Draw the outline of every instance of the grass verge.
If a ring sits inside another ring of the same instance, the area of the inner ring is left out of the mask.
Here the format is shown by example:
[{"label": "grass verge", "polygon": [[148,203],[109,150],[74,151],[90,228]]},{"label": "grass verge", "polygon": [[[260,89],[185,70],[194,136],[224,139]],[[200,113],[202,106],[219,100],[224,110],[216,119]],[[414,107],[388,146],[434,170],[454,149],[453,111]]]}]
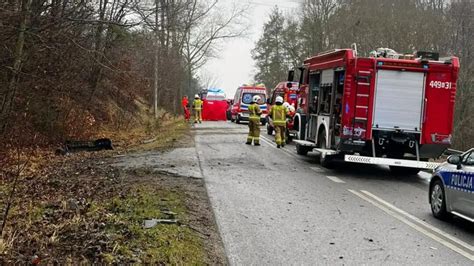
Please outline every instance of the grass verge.
[{"label": "grass verge", "polygon": [[[170,264],[174,265],[181,264],[194,265],[205,264],[205,255],[201,240],[195,232],[187,226],[187,220],[186,209],[184,205],[185,195],[181,192],[173,192],[163,189],[154,189],[147,186],[139,186],[132,189],[126,197],[116,197],[106,203],[105,207],[110,214],[107,219],[105,231],[113,240],[114,245],[112,249],[101,253],[103,261],[109,263],[131,263]],[[169,211],[176,213],[177,224],[159,224],[146,230],[143,226],[143,220],[157,218],[169,218],[169,215],[162,213]]]},{"label": "grass verge", "polygon": [[[39,261],[43,264],[115,263],[174,264],[182,265],[225,264],[223,253],[215,252],[209,246],[221,246],[221,243],[210,243],[209,237],[218,235],[202,180],[194,180],[186,178],[160,175],[145,169],[124,170],[111,166],[115,155],[131,151],[170,149],[178,144],[183,146],[182,139],[189,132],[187,124],[177,121],[163,122],[156,132],[156,140],[145,144],[139,141],[134,145],[129,144],[119,147],[118,151],[73,154],[67,157],[49,157],[48,163],[35,163],[35,170],[25,170],[22,174],[7,224],[0,242],[0,264],[28,264]],[[166,218],[168,210],[174,213],[179,222],[175,224],[159,224],[152,228],[143,228],[143,220]],[[11,181],[8,176],[3,176],[0,188],[2,199],[10,187]]]}]

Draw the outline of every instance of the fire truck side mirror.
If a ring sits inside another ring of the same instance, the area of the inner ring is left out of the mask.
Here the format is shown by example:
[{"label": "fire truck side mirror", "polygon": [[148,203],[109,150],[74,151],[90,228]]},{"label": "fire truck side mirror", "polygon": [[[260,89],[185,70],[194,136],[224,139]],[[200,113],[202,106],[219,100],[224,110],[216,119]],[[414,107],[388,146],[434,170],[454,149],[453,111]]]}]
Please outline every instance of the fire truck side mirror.
[{"label": "fire truck side mirror", "polygon": [[299,85],[300,83],[299,87],[303,82],[305,72],[305,68],[303,67],[299,67],[300,74],[299,79]]},{"label": "fire truck side mirror", "polygon": [[288,77],[289,78],[286,80],[290,82],[294,80],[294,76],[295,72],[294,70],[290,70],[288,73]]}]

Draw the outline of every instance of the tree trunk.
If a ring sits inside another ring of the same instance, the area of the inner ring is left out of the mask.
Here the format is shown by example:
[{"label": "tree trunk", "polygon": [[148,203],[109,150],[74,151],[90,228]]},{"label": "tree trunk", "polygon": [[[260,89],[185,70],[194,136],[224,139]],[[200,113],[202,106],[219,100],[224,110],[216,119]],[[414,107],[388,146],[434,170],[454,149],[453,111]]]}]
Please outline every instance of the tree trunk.
[{"label": "tree trunk", "polygon": [[13,103],[16,92],[19,75],[21,71],[22,65],[22,57],[24,56],[25,34],[30,15],[30,11],[32,0],[23,0],[21,3],[21,12],[22,18],[19,25],[18,34],[17,40],[15,45],[13,65],[11,69],[11,75],[6,90],[2,96],[2,101],[0,109],[0,131],[4,131],[7,126],[8,117],[12,108]]},{"label": "tree trunk", "polygon": [[100,64],[104,61],[105,55],[104,57],[105,49],[105,39],[107,39],[103,36],[105,28],[103,21],[105,21],[105,16],[108,3],[108,0],[101,0],[99,3],[99,18],[100,22],[98,24],[97,29],[94,36],[95,40],[95,53],[94,58],[95,58],[92,69],[91,78],[91,91],[88,100],[89,104],[91,102],[94,95],[98,88],[100,80],[101,80],[103,72],[103,68]]},{"label": "tree trunk", "polygon": [[159,48],[158,27],[158,22],[159,4],[159,0],[155,0],[155,31],[154,35],[155,39],[154,62],[154,104],[153,102],[154,113],[155,119],[158,118],[158,90],[159,66],[158,62],[159,58],[159,51],[158,46]]}]

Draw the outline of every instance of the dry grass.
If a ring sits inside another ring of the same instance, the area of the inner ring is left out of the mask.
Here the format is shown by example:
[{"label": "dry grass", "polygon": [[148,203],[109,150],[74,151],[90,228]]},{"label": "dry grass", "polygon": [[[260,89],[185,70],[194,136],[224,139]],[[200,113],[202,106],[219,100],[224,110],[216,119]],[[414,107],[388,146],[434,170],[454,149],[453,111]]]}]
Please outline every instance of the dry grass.
[{"label": "dry grass", "polygon": [[[149,119],[132,130],[112,132],[103,131],[101,135],[111,138],[116,146],[114,151],[76,153],[66,156],[55,156],[51,150],[33,149],[16,154],[12,152],[10,170],[20,165],[28,165],[20,174],[20,182],[4,233],[0,239],[0,264],[18,263],[29,264],[33,255],[38,255],[44,263],[141,263],[164,264],[206,264],[206,254],[201,237],[186,225],[188,211],[184,203],[189,200],[189,196],[178,189],[164,186],[149,172],[146,179],[138,175],[131,175],[109,166],[106,160],[116,154],[143,150],[168,149],[188,131],[189,127],[182,119],[173,117],[163,112],[160,120]],[[185,225],[160,225],[152,229],[142,229],[141,224],[145,218],[162,218],[161,209],[168,209],[178,213],[178,217]],[[12,177],[5,175],[6,168],[2,168],[0,190],[0,208],[4,209],[6,196],[11,189]],[[155,139],[145,144],[144,140]]]},{"label": "dry grass", "polygon": [[136,119],[123,130],[117,130],[112,127],[104,128],[101,132],[100,136],[112,139],[115,147],[120,151],[126,151],[149,150],[157,148],[163,148],[172,144],[173,140],[180,138],[189,128],[181,116],[177,117],[163,110],[160,110],[156,119],[144,106],[140,116]]}]

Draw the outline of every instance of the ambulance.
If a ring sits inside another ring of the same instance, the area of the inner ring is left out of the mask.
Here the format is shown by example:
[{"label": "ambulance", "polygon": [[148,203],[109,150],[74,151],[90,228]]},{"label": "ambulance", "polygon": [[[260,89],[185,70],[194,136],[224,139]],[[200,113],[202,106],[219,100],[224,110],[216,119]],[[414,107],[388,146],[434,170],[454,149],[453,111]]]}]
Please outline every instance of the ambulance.
[{"label": "ambulance", "polygon": [[268,111],[266,103],[267,95],[267,91],[266,87],[262,84],[255,85],[243,85],[239,87],[236,91],[231,109],[231,121],[238,124],[244,121],[249,121],[249,115],[248,108],[251,103],[254,96],[256,95],[260,96],[259,106],[262,112],[261,118],[261,122],[264,126],[266,123],[266,118]]}]

